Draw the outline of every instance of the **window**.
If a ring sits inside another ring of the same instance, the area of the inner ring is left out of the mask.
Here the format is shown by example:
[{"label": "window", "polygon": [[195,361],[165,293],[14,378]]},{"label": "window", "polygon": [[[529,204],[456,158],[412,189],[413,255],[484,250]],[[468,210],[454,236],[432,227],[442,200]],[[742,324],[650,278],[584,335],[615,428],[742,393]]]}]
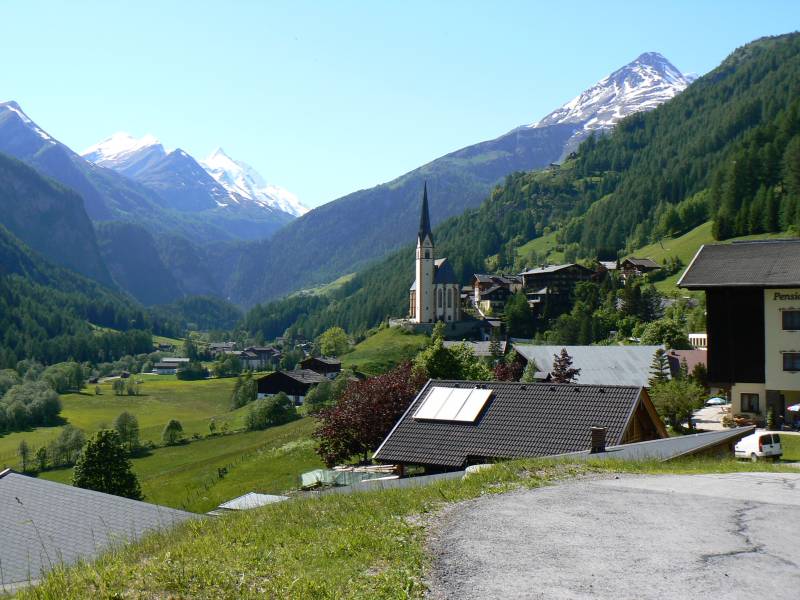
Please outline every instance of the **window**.
[{"label": "window", "polygon": [[759,413],[759,394],[755,393],[743,393],[740,395],[741,401],[741,411],[744,412],[755,413]]},{"label": "window", "polygon": [[800,371],[800,353],[792,352],[788,352],[783,354],[783,371]]},{"label": "window", "polygon": [[440,309],[443,305],[443,292],[441,289],[437,290],[437,305]]},{"label": "window", "polygon": [[425,250],[424,254],[424,258],[429,259],[430,257],[430,252],[429,250]]},{"label": "window", "polygon": [[448,308],[452,308],[453,298],[453,292],[452,288],[447,290],[447,306]]},{"label": "window", "polygon": [[800,310],[783,310],[782,313],[782,326],[783,330],[800,330]]}]

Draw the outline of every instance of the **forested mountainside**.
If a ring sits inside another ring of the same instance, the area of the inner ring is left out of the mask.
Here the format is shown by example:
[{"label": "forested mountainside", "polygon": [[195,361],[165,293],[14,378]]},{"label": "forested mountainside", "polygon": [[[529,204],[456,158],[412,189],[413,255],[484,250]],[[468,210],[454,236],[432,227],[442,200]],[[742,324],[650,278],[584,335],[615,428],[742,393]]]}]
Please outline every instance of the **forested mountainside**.
[{"label": "forested mountainside", "polygon": [[405,244],[414,237],[420,206],[420,191],[425,180],[435,202],[431,202],[431,217],[434,224],[480,204],[492,188],[511,172],[543,168],[562,158],[566,152],[591,132],[608,130],[624,115],[651,109],[684,90],[690,82],[660,54],[646,53],[616,71],[539,122],[517,128],[499,138],[467,147],[435,160],[388,183],[356,192],[313,210],[285,227],[269,240],[260,243],[244,255],[230,287],[230,296],[238,303],[249,305],[349,273]]},{"label": "forested mountainside", "polygon": [[[554,229],[573,256],[613,258],[624,251],[695,226],[713,217],[719,238],[745,230],[781,231],[800,228],[797,149],[800,124],[800,34],[757,40],[737,50],[720,65],[681,94],[651,112],[636,114],[623,120],[610,135],[597,139],[592,137],[582,144],[576,157],[557,169],[510,175],[480,207],[443,223],[434,232],[437,256],[448,256],[459,278],[465,283],[472,273],[489,269],[521,269],[527,257],[518,257],[517,247]],[[308,336],[336,324],[354,332],[365,329],[388,317],[406,314],[408,288],[413,278],[413,249],[410,245],[366,269],[328,296],[292,297],[253,308],[244,320],[247,328],[268,338],[280,334],[290,325]],[[747,170],[731,164],[744,155]],[[436,195],[430,194],[431,207],[436,205]]]},{"label": "forested mountainside", "polygon": [[82,199],[75,193],[42,176],[30,167],[4,154],[0,154],[0,224],[4,225],[17,237],[55,263],[65,266],[107,285],[114,285],[97,246],[92,225],[84,210]]},{"label": "forested mountainside", "polygon": [[[167,317],[152,315],[130,300],[81,275],[50,263],[27,246],[7,229],[0,224],[0,350],[0,369],[14,367],[19,359],[34,359],[47,364],[68,360],[110,360],[124,355],[150,351],[152,347],[151,332],[169,335],[180,333],[180,326]],[[98,330],[92,325],[112,329],[108,331]]]}]

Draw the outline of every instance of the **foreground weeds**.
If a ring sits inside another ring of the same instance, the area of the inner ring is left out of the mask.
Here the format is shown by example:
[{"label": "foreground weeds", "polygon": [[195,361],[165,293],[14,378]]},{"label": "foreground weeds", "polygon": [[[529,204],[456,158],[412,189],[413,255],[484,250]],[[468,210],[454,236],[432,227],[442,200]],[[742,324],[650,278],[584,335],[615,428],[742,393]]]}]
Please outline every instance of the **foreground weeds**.
[{"label": "foreground weeds", "polygon": [[520,488],[533,488],[572,478],[609,473],[680,474],[744,471],[798,471],[778,466],[714,460],[698,460],[668,463],[646,462],[560,462],[549,460],[528,460],[501,463],[461,480],[446,481],[420,488],[304,498],[241,513],[194,521],[104,555],[94,563],[56,569],[47,576],[39,586],[20,591],[19,597],[57,600],[95,598],[416,598],[424,594],[423,575],[429,560],[424,551],[426,517],[450,503]]}]

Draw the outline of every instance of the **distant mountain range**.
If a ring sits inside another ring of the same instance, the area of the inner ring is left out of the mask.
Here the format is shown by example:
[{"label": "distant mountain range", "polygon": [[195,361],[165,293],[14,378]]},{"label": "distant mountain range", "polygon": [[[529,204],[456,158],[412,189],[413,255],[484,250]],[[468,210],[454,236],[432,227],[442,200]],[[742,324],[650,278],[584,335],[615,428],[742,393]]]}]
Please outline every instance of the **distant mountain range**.
[{"label": "distant mountain range", "polygon": [[156,191],[170,208],[186,212],[192,212],[215,209],[232,214],[246,214],[255,218],[267,216],[288,222],[280,213],[295,217],[308,212],[295,195],[281,187],[269,184],[249,165],[230,158],[220,147],[204,161],[198,161],[179,148],[168,152],[152,134],[138,139],[121,132],[83,151],[82,156],[94,164],[114,170]]},{"label": "distant mountain range", "polygon": [[[660,55],[647,52],[533,125],[523,125],[496,139],[469,146],[428,163],[388,183],[354,193],[309,211],[289,191],[266,182],[254,169],[219,149],[200,162],[179,148],[168,150],[153,135],[136,138],[119,132],[78,155],[34,122],[16,102],[0,103],[0,153],[9,154],[81,195],[87,216],[95,223],[96,242],[84,224],[67,231],[59,225],[45,224],[47,214],[25,231],[24,207],[8,201],[8,213],[0,222],[48,258],[110,285],[111,280],[145,304],[166,303],[187,295],[214,295],[247,306],[350,273],[407,243],[414,236],[423,181],[427,180],[431,197],[431,214],[434,224],[480,204],[494,186],[513,172],[544,168],[564,157],[592,132],[604,132],[627,114],[650,109],[681,92],[691,81]],[[35,239],[49,229],[53,240]],[[79,211],[79,203],[73,199],[67,205]],[[89,247],[79,243],[78,237],[85,236]]]},{"label": "distant mountain range", "polygon": [[617,70],[572,100],[535,123],[518,127],[498,138],[463,148],[433,161],[387,183],[351,194],[317,208],[288,224],[270,239],[257,243],[243,256],[227,293],[236,302],[246,305],[281,296],[296,289],[323,282],[354,271],[413,239],[418,217],[423,181],[428,181],[431,215],[434,224],[480,204],[493,187],[513,172],[543,168],[562,159],[592,133],[606,131],[622,118],[635,112],[649,110],[683,91],[692,81],[661,55],[650,51]]}]

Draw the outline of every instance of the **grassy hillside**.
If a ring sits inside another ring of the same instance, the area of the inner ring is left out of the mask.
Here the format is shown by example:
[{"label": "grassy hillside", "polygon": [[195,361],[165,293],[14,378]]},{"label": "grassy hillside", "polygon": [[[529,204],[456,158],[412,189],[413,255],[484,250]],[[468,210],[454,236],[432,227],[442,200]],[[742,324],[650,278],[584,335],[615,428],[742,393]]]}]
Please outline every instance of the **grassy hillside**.
[{"label": "grassy hillside", "polygon": [[343,367],[357,370],[372,375],[384,372],[404,361],[413,358],[420,349],[427,345],[430,338],[424,334],[416,334],[406,333],[398,328],[383,328],[356,345],[353,350],[341,357]]},{"label": "grassy hillside", "polygon": [[[199,381],[179,381],[169,376],[135,376],[143,382],[140,396],[114,396],[110,382],[99,385],[102,395],[94,395],[94,385],[80,393],[66,394],[61,397],[63,408],[61,416],[69,423],[89,433],[104,427],[109,427],[121,412],[127,411],[135,415],[139,421],[142,441],[151,440],[159,444],[163,427],[172,417],[180,421],[187,437],[194,433],[207,434],[209,421],[213,417],[220,428],[226,421],[231,428],[243,426],[244,411],[229,412],[231,395],[236,379],[215,379]],[[31,431],[13,432],[0,437],[0,465],[17,466],[16,449],[23,438],[31,447],[40,447],[57,437],[62,427],[40,427]]]},{"label": "grassy hillside", "polygon": [[530,460],[501,463],[462,480],[451,480],[424,487],[300,499],[181,526],[108,554],[96,562],[52,571],[38,587],[20,591],[21,598],[64,600],[92,597],[124,597],[134,591],[138,597],[293,598],[422,598],[425,592],[424,575],[430,563],[425,547],[429,517],[450,503],[520,488],[534,488],[567,478],[598,472],[658,473],[684,473],[797,470],[770,464],[737,463],[732,460],[702,460],[655,463],[602,461],[574,464],[543,460]]},{"label": "grassy hillside", "polygon": [[[302,472],[324,467],[323,463],[315,453],[311,434],[314,428],[314,420],[308,417],[285,425],[260,431],[233,434],[200,440],[183,445],[155,449],[150,455],[132,461],[147,501],[195,512],[207,512],[225,501],[251,491],[279,494],[299,487],[299,476]],[[71,480],[72,468],[45,472],[40,477],[68,484]],[[222,479],[218,475],[218,468],[227,468],[227,473]]]}]

